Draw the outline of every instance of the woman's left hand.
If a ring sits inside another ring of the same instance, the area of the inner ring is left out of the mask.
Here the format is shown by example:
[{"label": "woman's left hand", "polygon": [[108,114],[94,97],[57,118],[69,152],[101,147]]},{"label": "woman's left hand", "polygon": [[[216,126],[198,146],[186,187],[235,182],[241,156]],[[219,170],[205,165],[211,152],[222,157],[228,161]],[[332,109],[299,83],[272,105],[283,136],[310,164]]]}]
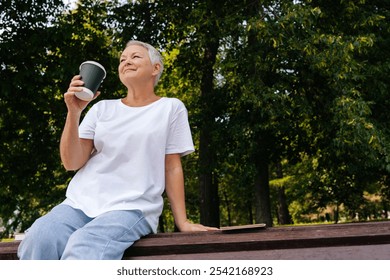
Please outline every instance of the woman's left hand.
[{"label": "woman's left hand", "polygon": [[201,224],[194,224],[187,220],[179,226],[178,224],[178,227],[181,232],[185,232],[204,231],[218,231],[219,229],[215,227],[211,227],[205,226]]}]

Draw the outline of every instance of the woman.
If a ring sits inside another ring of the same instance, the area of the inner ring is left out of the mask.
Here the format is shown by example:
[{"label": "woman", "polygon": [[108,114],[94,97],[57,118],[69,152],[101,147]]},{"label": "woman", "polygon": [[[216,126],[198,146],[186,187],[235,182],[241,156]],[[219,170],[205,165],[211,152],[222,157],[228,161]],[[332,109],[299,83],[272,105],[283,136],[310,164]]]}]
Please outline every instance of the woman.
[{"label": "woman", "polygon": [[127,88],[127,97],[116,100],[104,100],[93,105],[79,126],[81,113],[89,103],[79,99],[74,94],[82,89],[83,82],[79,75],[74,76],[64,97],[68,111],[65,125],[60,144],[60,156],[66,170],[78,170],[68,186],[65,201],[37,220],[27,232],[18,250],[20,259],[121,259],[125,250],[141,237],[157,231],[158,220],[163,207],[162,193],[165,190],[170,202],[176,225],[180,231],[203,231],[216,229],[198,224],[192,224],[187,219],[185,207],[183,171],[180,157],[192,153],[194,149],[186,109],[183,103],[177,99],[156,96],[154,90],[163,70],[162,58],[158,51],[150,45],[139,41],[130,41],[121,55],[118,69],[120,80]]}]

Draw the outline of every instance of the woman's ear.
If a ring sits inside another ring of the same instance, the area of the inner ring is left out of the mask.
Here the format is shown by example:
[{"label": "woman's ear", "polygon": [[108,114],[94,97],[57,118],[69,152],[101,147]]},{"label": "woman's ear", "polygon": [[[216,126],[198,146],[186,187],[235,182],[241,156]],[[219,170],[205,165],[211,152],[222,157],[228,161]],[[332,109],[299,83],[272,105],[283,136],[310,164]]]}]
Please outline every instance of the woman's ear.
[{"label": "woman's ear", "polygon": [[153,71],[152,75],[157,76],[159,74],[161,67],[162,66],[158,63],[157,63],[155,64],[154,65]]}]

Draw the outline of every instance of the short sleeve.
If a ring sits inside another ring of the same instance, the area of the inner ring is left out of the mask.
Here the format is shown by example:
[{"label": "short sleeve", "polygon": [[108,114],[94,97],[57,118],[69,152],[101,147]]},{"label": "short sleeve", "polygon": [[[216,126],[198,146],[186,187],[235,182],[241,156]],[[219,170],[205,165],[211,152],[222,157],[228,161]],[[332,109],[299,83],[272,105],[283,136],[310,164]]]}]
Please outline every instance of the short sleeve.
[{"label": "short sleeve", "polygon": [[177,153],[183,156],[187,155],[195,151],[194,146],[192,138],[190,126],[188,120],[188,113],[183,103],[180,101],[171,121],[169,128],[168,138],[167,136],[166,154],[173,154]]},{"label": "short sleeve", "polygon": [[95,131],[97,120],[97,116],[98,106],[95,105],[91,107],[91,108],[85,115],[82,121],[79,126],[79,136],[80,138],[89,139],[94,139]]}]

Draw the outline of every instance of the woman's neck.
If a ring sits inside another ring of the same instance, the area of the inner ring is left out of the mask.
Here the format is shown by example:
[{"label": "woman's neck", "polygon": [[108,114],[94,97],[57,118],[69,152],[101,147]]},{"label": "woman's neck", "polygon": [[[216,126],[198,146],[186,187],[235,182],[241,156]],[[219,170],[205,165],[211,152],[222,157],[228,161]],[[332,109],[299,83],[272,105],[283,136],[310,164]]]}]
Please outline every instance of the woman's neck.
[{"label": "woman's neck", "polygon": [[133,107],[138,107],[145,106],[154,102],[160,99],[162,97],[157,96],[154,92],[153,90],[149,91],[145,90],[141,91],[136,91],[133,89],[128,89],[128,93],[126,97],[122,99],[122,101],[125,105]]}]

